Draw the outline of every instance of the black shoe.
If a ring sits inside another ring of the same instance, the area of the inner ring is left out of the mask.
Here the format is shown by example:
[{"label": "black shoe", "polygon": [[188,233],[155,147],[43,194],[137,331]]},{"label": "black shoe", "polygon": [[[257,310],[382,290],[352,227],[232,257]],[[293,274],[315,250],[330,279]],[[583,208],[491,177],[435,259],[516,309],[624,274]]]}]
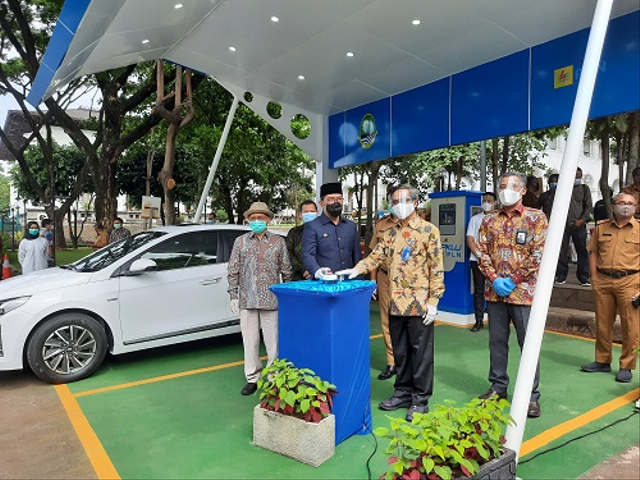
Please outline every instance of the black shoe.
[{"label": "black shoe", "polygon": [[379,374],[377,378],[381,380],[386,380],[396,375],[397,371],[394,365],[387,365],[385,369]]},{"label": "black shoe", "polygon": [[394,396],[387,400],[379,403],[379,409],[386,411],[392,411],[396,410],[400,408],[406,408],[412,405],[410,397],[405,399]]},{"label": "black shoe", "polygon": [[480,323],[476,323],[475,325],[471,327],[470,331],[473,332],[477,332],[483,329],[484,327],[484,325],[481,321]]},{"label": "black shoe", "polygon": [[540,417],[541,413],[540,406],[538,402],[536,401],[531,401],[529,404],[527,415],[530,418],[535,418]]},{"label": "black shoe", "polygon": [[407,414],[406,417],[406,421],[408,422],[412,422],[413,418],[414,413],[419,413],[423,414],[428,412],[429,411],[427,406],[417,405],[412,405],[409,409]]},{"label": "black shoe", "polygon": [[564,279],[557,278],[556,277],[555,282],[557,285],[561,285],[566,283],[566,278]]},{"label": "black shoe", "polygon": [[618,382],[627,383],[631,381],[632,377],[632,373],[630,369],[620,369],[618,373],[616,375],[615,380]]},{"label": "black shoe", "polygon": [[477,398],[485,400],[497,397],[500,399],[506,399],[507,397],[507,393],[505,392],[497,392],[493,389],[489,389],[486,393]]},{"label": "black shoe", "polygon": [[591,373],[598,372],[602,372],[604,373],[611,372],[611,367],[609,363],[592,362],[592,363],[581,366],[581,370],[585,372]]},{"label": "black shoe", "polygon": [[249,382],[242,388],[241,393],[243,395],[250,395],[254,393],[257,389],[257,383],[253,383]]}]

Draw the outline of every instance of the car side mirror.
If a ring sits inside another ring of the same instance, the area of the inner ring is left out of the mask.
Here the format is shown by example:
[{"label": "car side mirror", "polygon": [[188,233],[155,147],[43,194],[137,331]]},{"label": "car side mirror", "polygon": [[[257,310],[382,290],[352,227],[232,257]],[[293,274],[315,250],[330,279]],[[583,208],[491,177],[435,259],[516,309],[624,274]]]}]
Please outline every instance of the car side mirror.
[{"label": "car side mirror", "polygon": [[128,271],[128,275],[139,275],[145,272],[149,271],[153,271],[157,270],[157,265],[155,261],[147,258],[141,258],[134,261],[130,266]]}]

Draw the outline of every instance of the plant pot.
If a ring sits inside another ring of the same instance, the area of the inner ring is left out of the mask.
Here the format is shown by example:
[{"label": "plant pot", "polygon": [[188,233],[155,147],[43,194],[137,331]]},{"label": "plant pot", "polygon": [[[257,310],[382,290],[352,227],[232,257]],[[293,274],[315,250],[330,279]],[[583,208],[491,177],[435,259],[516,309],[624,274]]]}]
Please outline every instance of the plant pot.
[{"label": "plant pot", "polygon": [[456,478],[461,480],[465,479],[476,480],[491,480],[495,479],[504,480],[516,480],[516,472],[515,451],[505,448],[504,447],[504,452],[501,456],[482,465],[478,473],[471,477],[462,476]]},{"label": "plant pot", "polygon": [[254,408],[253,429],[253,443],[258,446],[294,459],[316,468],[335,454],[335,416],[331,414],[318,423],[306,422],[300,419],[264,409],[258,405]]}]

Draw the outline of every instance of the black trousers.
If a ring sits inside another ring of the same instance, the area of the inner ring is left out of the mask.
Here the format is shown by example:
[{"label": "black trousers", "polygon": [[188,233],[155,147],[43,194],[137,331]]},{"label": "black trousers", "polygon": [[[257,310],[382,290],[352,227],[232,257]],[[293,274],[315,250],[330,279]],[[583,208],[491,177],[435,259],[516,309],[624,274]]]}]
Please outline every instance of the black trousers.
[{"label": "black trousers", "polygon": [[405,399],[411,398],[412,405],[427,406],[433,391],[434,365],[434,324],[426,326],[422,323],[422,316],[399,316],[389,315],[389,327],[397,374],[394,386],[394,397]]},{"label": "black trousers", "polygon": [[577,268],[577,277],[579,281],[584,282],[590,279],[589,260],[589,254],[586,247],[587,237],[587,231],[586,224],[574,229],[570,227],[566,227],[563,237],[556,273],[556,278],[564,281],[567,277],[569,269],[569,241],[573,240],[578,259]]},{"label": "black trousers", "polygon": [[479,269],[477,261],[470,261],[472,273],[473,281],[474,309],[476,324],[483,322],[484,317],[485,297],[484,299],[485,278]]}]

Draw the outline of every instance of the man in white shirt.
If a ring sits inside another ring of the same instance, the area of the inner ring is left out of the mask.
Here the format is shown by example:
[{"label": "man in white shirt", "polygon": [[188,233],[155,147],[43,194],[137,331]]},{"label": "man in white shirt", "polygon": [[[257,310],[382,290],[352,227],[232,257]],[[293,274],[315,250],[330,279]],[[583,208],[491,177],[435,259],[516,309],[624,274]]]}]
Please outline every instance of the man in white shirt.
[{"label": "man in white shirt", "polygon": [[482,198],[482,207],[483,211],[473,216],[469,222],[466,236],[466,240],[470,253],[470,262],[473,276],[474,294],[474,303],[475,323],[471,328],[471,332],[477,332],[484,328],[484,292],[485,278],[478,268],[478,261],[480,253],[476,244],[478,237],[479,228],[486,213],[494,209],[497,201],[496,195],[492,192],[486,192]]}]

